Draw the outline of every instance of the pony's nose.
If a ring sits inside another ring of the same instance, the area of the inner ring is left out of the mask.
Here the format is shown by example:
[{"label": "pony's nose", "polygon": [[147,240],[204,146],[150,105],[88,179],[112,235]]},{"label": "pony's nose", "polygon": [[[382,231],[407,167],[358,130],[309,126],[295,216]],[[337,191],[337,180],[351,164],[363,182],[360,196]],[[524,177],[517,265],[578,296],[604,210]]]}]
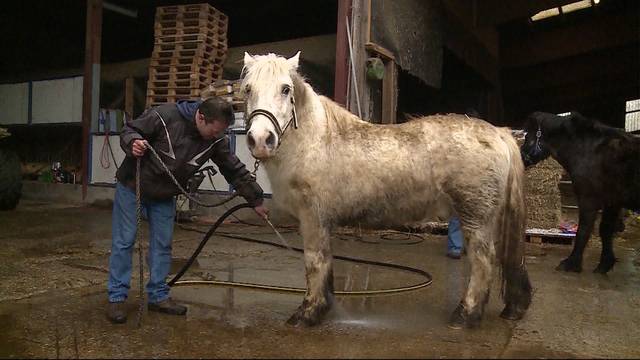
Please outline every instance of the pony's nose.
[{"label": "pony's nose", "polygon": [[250,132],[248,132],[247,137],[248,145],[250,149],[254,148],[256,143],[252,133]]},{"label": "pony's nose", "polygon": [[269,134],[266,140],[267,147],[268,146],[272,148],[275,147],[276,138],[273,132],[269,131]]}]

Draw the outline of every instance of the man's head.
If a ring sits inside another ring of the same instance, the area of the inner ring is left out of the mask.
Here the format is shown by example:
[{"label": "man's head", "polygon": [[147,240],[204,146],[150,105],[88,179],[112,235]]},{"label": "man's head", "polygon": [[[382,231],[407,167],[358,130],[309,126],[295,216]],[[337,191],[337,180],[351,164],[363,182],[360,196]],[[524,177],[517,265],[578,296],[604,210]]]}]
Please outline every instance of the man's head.
[{"label": "man's head", "polygon": [[222,136],[227,128],[233,121],[234,117],[232,105],[228,102],[222,99],[215,97],[204,100],[201,104],[195,114],[195,120],[196,126],[203,139],[211,140]]}]

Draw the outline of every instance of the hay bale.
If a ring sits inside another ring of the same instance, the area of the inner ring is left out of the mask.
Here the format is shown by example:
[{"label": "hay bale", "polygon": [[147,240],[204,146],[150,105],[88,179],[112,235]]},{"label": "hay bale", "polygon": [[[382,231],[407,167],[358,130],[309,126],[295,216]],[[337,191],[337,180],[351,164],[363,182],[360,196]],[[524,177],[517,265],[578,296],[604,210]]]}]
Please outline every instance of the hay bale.
[{"label": "hay bale", "polygon": [[546,229],[553,228],[557,228],[561,220],[561,193],[558,185],[564,171],[561,165],[551,157],[526,170],[525,189],[525,202],[528,214],[527,219],[527,228],[541,228]]}]

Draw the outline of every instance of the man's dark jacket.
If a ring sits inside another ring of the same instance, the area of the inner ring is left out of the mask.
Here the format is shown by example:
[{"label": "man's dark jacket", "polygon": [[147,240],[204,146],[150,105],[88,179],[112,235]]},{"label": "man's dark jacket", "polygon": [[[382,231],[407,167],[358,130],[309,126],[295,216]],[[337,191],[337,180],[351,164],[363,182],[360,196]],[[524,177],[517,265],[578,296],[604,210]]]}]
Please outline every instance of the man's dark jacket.
[{"label": "man's dark jacket", "polygon": [[[117,173],[117,180],[134,189],[136,160],[132,153],[132,144],[135,139],[146,139],[153,147],[181,185],[185,187],[188,180],[207,160],[211,159],[225,178],[247,202],[254,206],[262,204],[263,192],[243,163],[230,150],[229,141],[226,136],[212,140],[206,140],[201,137],[195,123],[195,113],[200,103],[199,101],[180,101],[176,104],[166,104],[146,110],[140,117],[125,124],[120,135],[121,146],[127,155]],[[151,151],[147,150],[141,162],[141,189],[143,197],[150,200],[165,200],[177,195],[180,191],[165,172]]]}]

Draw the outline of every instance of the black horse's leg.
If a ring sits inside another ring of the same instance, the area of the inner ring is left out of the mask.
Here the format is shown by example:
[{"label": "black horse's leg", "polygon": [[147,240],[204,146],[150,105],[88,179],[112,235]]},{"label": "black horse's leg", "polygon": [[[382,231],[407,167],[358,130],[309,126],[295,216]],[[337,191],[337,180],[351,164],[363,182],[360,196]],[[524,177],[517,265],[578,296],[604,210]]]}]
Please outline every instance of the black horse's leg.
[{"label": "black horse's leg", "polygon": [[324,314],[330,309],[333,299],[333,282],[332,259],[330,244],[330,232],[328,227],[322,225],[316,213],[308,211],[300,216],[300,230],[303,237],[304,245],[304,254],[307,290],[303,302],[287,322],[290,325],[298,326],[302,325],[307,326],[312,326],[317,324],[321,321]]},{"label": "black horse's leg", "polygon": [[597,214],[597,209],[585,209],[581,208],[579,212],[579,225],[577,234],[575,238],[573,249],[569,257],[561,261],[556,270],[563,271],[582,272],[582,258],[585,247],[589,239],[594,226],[594,224]]},{"label": "black horse's leg", "polygon": [[599,232],[602,243],[602,250],[599,264],[594,270],[595,273],[600,273],[604,274],[612,269],[616,261],[613,251],[613,237],[617,229],[620,212],[620,208],[605,208],[602,214]]}]

